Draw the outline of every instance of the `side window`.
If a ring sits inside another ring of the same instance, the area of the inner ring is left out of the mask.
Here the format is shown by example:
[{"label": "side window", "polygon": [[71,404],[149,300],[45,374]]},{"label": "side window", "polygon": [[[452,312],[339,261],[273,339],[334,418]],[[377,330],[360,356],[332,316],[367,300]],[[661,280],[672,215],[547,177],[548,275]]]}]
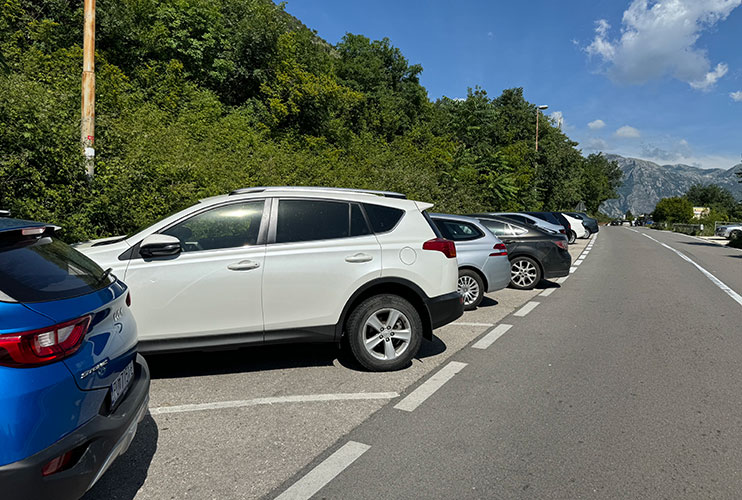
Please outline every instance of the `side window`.
[{"label": "side window", "polygon": [[360,206],[356,204],[351,204],[350,226],[351,224],[350,233],[351,236],[359,236],[368,235],[372,233],[367,223]]},{"label": "side window", "polygon": [[522,235],[527,233],[528,231],[527,229],[519,226],[516,226],[508,225],[510,232],[509,234],[514,235]]},{"label": "side window", "polygon": [[496,236],[503,236],[510,235],[510,225],[498,221],[488,220],[481,220],[482,224]]},{"label": "side window", "polygon": [[395,227],[404,214],[404,211],[399,209],[371,204],[363,204],[374,232],[380,233],[389,231]]},{"label": "side window", "polygon": [[471,241],[482,237],[483,235],[477,227],[468,223],[451,220],[439,220],[435,222],[441,230],[441,232],[454,241]]},{"label": "side window", "polygon": [[181,241],[181,247],[184,252],[241,247],[256,244],[263,212],[264,201],[253,201],[255,202],[238,203],[221,206],[196,215],[161,232],[177,238]]},{"label": "side window", "polygon": [[349,204],[344,202],[313,200],[289,200],[283,199],[279,201],[276,230],[276,243],[284,243],[344,238],[349,236],[350,223],[349,216],[350,211]]}]

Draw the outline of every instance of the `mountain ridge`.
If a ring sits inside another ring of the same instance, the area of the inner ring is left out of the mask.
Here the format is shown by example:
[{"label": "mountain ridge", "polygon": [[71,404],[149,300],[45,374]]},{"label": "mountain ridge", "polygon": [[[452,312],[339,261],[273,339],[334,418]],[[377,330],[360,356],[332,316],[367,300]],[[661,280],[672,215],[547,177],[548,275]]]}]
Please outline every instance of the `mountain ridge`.
[{"label": "mountain ridge", "polygon": [[630,210],[633,214],[650,213],[661,198],[683,195],[693,184],[715,184],[730,191],[737,200],[742,200],[742,187],[735,172],[742,171],[742,163],[735,165],[728,169],[705,169],[683,164],[670,164],[662,165],[646,160],[613,154],[605,154],[606,159],[616,161],[624,174],[623,183],[617,190],[618,198],[605,201],[600,207],[600,211],[612,217],[618,217]]}]

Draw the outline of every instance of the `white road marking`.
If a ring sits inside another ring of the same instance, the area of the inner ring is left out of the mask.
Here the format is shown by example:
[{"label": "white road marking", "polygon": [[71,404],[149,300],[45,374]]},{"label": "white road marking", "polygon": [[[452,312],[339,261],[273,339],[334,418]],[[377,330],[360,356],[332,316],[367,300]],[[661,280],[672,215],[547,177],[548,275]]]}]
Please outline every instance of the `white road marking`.
[{"label": "white road marking", "polygon": [[573,266],[578,266],[585,260],[583,259],[580,259],[576,260],[573,264]]},{"label": "white road marking", "polygon": [[521,317],[525,316],[529,313],[539,305],[539,302],[531,301],[530,301],[513,314],[515,316]]},{"label": "white road marking", "polygon": [[432,395],[457,373],[463,369],[468,364],[459,362],[452,361],[436,373],[396,405],[393,408],[409,412],[413,411]]},{"label": "white road marking", "polygon": [[632,231],[636,233],[638,233],[640,232],[634,229],[630,229],[628,230]]},{"label": "white road marking", "polygon": [[543,296],[548,296],[552,294],[557,288],[550,288],[546,289],[538,295]]},{"label": "white road marking", "polygon": [[486,335],[474,344],[472,346],[473,348],[480,349],[486,349],[493,343],[501,336],[509,330],[513,326],[506,324],[500,324]]},{"label": "white road marking", "polygon": [[585,251],[581,254],[579,258],[584,258],[588,255],[590,251],[588,250]]},{"label": "white road marking", "polygon": [[658,240],[646,234],[642,233],[642,235],[658,243],[662,246],[670,250],[694,266],[700,271],[711,281],[740,305],[742,306],[742,296],[725,284],[711,273],[681,252]]},{"label": "white road marking", "polygon": [[289,488],[276,498],[276,500],[306,500],[310,498],[331,481],[368,450],[370,446],[359,442],[349,441]]},{"label": "white road marking", "polygon": [[454,325],[465,326],[486,327],[491,327],[495,325],[491,323],[485,323],[465,322],[455,322],[451,324]]},{"label": "white road marking", "polygon": [[565,282],[567,280],[568,276],[564,276],[556,279],[555,282],[561,284]]},{"label": "white road marking", "polygon": [[577,267],[570,267],[570,271],[569,269],[570,274],[574,273],[577,269]]},{"label": "white road marking", "polygon": [[328,394],[302,395],[257,398],[248,400],[238,400],[217,402],[196,404],[189,404],[173,406],[154,407],[149,409],[150,415],[156,415],[233,408],[239,408],[263,405],[294,403],[360,400],[391,399],[395,398],[400,395],[396,392],[379,392],[375,393],[350,393]]}]

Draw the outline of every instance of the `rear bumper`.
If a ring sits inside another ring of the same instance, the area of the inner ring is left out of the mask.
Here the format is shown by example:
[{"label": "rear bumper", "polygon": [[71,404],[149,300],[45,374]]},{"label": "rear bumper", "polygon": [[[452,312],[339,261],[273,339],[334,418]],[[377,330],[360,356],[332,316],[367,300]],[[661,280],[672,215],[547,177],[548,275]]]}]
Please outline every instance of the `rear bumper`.
[{"label": "rear bumper", "polygon": [[487,293],[498,291],[507,287],[511,279],[511,267],[509,259],[507,256],[488,257],[483,270],[487,281]]},{"label": "rear bumper", "polygon": [[463,315],[463,297],[456,291],[451,293],[428,299],[425,303],[430,314],[432,328],[436,329],[454,321]]},{"label": "rear bumper", "polygon": [[572,261],[571,256],[568,251],[555,251],[542,261],[543,271],[543,279],[551,279],[561,277],[568,276]]},{"label": "rear bumper", "polygon": [[[26,459],[0,467],[0,483],[3,487],[2,500],[30,499],[39,500],[49,499],[62,500],[77,500],[98,480],[117,457],[125,452],[134,436],[137,425],[147,412],[149,397],[150,375],[148,367],[142,355],[137,355],[135,366],[135,379],[126,397],[112,414],[98,415],[48,448]],[[76,464],[69,469],[46,477],[42,476],[41,469],[51,460],[67,452],[78,448],[82,453]]]}]

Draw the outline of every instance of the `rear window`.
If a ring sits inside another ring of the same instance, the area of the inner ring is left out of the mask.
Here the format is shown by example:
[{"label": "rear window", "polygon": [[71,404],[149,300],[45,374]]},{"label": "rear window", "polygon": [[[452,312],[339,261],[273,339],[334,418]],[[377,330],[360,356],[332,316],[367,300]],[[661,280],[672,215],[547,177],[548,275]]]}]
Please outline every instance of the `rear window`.
[{"label": "rear window", "polygon": [[466,222],[444,219],[434,219],[435,223],[445,238],[455,241],[469,241],[479,239],[485,235],[475,226]]},{"label": "rear window", "polygon": [[48,236],[28,241],[11,243],[6,236],[0,244],[0,292],[18,302],[39,302],[66,299],[97,291],[109,285],[111,281],[97,264],[58,239]]},{"label": "rear window", "polygon": [[364,204],[364,206],[372,228],[375,233],[381,233],[389,231],[395,227],[402,217],[404,213],[404,210],[388,207],[370,204]]}]

